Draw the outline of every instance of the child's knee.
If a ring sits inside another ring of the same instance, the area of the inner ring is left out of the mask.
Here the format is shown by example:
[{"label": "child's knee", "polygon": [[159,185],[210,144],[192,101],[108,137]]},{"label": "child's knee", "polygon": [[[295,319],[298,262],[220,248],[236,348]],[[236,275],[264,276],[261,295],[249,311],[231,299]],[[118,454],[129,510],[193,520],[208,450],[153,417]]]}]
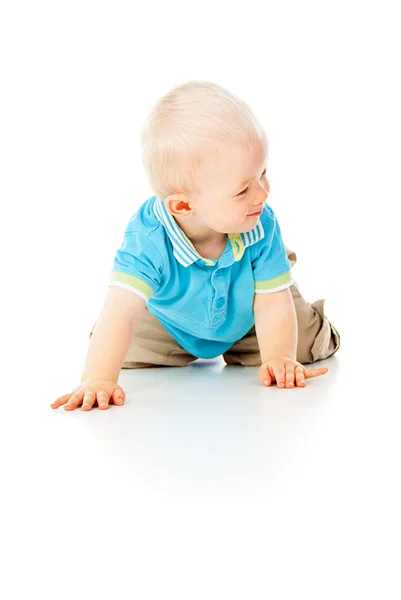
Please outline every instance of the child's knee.
[{"label": "child's knee", "polygon": [[303,364],[325,359],[331,356],[337,351],[340,346],[340,337],[336,329],[327,318],[324,313],[324,304],[325,300],[319,300],[309,305],[310,311],[303,311],[298,321],[298,338],[297,361]]}]

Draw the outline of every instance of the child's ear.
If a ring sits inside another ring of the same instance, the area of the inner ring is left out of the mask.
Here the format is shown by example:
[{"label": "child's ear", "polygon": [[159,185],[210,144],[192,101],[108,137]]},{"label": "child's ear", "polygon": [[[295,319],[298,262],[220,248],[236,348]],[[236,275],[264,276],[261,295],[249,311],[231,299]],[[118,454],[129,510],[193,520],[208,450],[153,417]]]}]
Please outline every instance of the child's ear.
[{"label": "child's ear", "polygon": [[187,215],[193,212],[193,208],[191,203],[188,197],[185,193],[178,193],[168,196],[164,201],[167,209],[171,214],[176,215]]}]

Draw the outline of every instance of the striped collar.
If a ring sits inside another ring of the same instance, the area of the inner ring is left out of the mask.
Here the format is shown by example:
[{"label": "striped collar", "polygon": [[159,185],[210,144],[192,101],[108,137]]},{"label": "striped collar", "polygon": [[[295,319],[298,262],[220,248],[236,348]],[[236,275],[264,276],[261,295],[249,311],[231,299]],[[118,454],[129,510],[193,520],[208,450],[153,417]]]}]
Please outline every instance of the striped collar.
[{"label": "striped collar", "polygon": [[[198,260],[202,260],[209,265],[213,265],[217,262],[203,257],[197,252],[192,243],[179,226],[173,217],[168,211],[163,201],[155,196],[155,200],[153,208],[155,216],[164,227],[173,247],[173,253],[178,262],[186,268]],[[242,233],[229,233],[228,237],[230,240],[234,261],[240,260],[244,253],[246,247],[253,245],[264,237],[264,230],[259,218],[257,224],[253,229],[248,232]]]}]

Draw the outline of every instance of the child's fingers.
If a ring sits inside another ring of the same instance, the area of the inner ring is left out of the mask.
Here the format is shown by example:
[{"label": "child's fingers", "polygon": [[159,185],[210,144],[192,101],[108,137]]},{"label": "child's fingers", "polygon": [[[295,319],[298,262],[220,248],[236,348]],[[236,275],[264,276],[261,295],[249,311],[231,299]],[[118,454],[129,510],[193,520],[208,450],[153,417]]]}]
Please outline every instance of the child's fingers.
[{"label": "child's fingers", "polygon": [[96,400],[96,396],[95,392],[91,391],[89,391],[85,393],[83,397],[83,401],[81,409],[87,411],[87,410],[91,410]]},{"label": "child's fingers", "polygon": [[282,367],[277,367],[273,368],[274,375],[277,383],[277,387],[285,388],[285,375],[286,375],[284,366],[280,366]]},{"label": "child's fingers", "polygon": [[124,404],[125,396],[125,394],[123,390],[121,389],[117,389],[113,392],[112,396],[112,400],[114,403],[115,404],[120,405]]},{"label": "child's fingers", "polygon": [[108,409],[109,407],[109,400],[110,398],[108,393],[102,390],[97,393],[97,398],[99,409]]},{"label": "child's fingers", "polygon": [[53,402],[50,405],[51,408],[57,408],[62,405],[63,405],[67,402],[71,395],[71,393],[68,393],[58,398]]},{"label": "child's fingers", "polygon": [[272,385],[272,377],[269,370],[268,366],[263,364],[259,370],[258,375],[259,379],[263,385],[268,386]]},{"label": "child's fingers", "polygon": [[70,397],[68,401],[64,406],[64,410],[73,410],[82,402],[83,394],[82,392],[76,392],[69,396]]},{"label": "child's fingers", "polygon": [[296,367],[295,370],[296,385],[299,387],[303,387],[307,384],[305,382],[304,369],[300,367]]},{"label": "child's fingers", "polygon": [[327,373],[328,372],[328,368],[319,368],[315,369],[310,368],[306,369],[305,370],[305,378],[310,378],[319,376]]},{"label": "child's fingers", "polygon": [[93,385],[89,385],[85,382],[69,393],[59,397],[56,401],[50,404],[51,408],[57,408],[63,404],[65,410],[73,410],[82,404],[82,410],[87,411],[91,410],[97,401],[98,405],[100,409],[105,409],[109,408],[109,403],[113,403],[120,406],[124,404],[125,398],[125,393],[121,387],[112,382],[96,380],[93,380]]},{"label": "child's fingers", "polygon": [[269,374],[265,374],[263,381],[263,384],[266,386],[270,386],[272,382],[271,378]]},{"label": "child's fingers", "polygon": [[261,376],[264,386],[269,386],[276,380],[278,388],[291,388],[295,385],[301,387],[306,387],[305,379],[315,377],[326,374],[328,372],[328,368],[305,368],[300,365],[296,366],[293,370],[291,366],[287,364],[286,367],[275,367],[271,368],[272,374],[270,374],[268,370]]},{"label": "child's fingers", "polygon": [[285,382],[285,386],[288,388],[293,388],[294,386],[294,368],[292,365],[288,364],[286,365]]}]

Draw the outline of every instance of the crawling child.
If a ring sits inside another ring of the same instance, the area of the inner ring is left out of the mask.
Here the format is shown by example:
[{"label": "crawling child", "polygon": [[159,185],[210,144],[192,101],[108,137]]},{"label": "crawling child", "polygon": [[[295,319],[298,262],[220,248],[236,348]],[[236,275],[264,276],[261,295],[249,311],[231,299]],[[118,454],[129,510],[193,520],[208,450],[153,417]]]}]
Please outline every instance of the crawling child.
[{"label": "crawling child", "polygon": [[51,404],[52,408],[91,410],[96,404],[102,409],[125,403],[125,393],[117,383],[120,370],[160,366],[184,366],[199,358],[210,359],[221,355],[228,365],[259,366],[258,375],[261,384],[269,386],[275,383],[280,388],[304,387],[306,379],[326,374],[328,368],[306,368],[302,365],[327,358],[339,349],[340,335],[324,314],[324,300],[306,303],[292,277],[291,269],[296,262],[296,254],[285,246],[274,210],[267,202],[270,190],[267,174],[268,140],[264,130],[247,104],[224,88],[211,82],[193,81],[176,87],[158,101],[145,122],[141,135],[143,164],[154,195],[145,201],[129,220],[121,246],[116,253],[103,308],[89,335],[88,350],[80,385]]}]

